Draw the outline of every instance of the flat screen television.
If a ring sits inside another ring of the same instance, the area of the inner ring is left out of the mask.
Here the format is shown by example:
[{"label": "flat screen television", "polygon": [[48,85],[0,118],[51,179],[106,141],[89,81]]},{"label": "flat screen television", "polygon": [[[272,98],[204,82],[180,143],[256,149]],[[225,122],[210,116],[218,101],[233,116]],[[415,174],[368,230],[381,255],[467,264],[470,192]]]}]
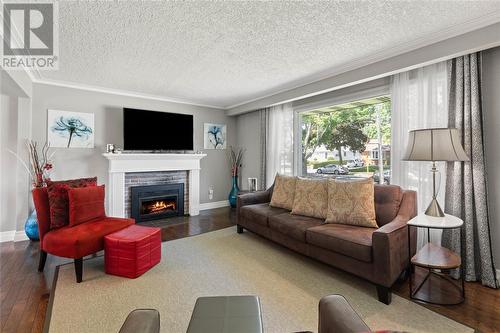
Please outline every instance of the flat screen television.
[{"label": "flat screen television", "polygon": [[128,108],[123,108],[123,117],[124,149],[126,151],[178,151],[193,150],[193,116],[191,115],[161,112]]}]

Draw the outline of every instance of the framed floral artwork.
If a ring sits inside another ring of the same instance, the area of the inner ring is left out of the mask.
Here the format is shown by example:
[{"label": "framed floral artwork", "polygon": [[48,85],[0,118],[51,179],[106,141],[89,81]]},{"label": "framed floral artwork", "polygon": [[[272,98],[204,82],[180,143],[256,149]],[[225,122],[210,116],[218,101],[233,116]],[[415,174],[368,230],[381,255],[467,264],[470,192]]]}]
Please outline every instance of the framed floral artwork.
[{"label": "framed floral artwork", "polygon": [[47,113],[48,114],[47,129],[47,140],[51,147],[58,148],[94,148],[94,113],[89,113],[73,112],[69,111],[51,110],[49,109]]},{"label": "framed floral artwork", "polygon": [[204,149],[226,149],[226,125],[222,124],[204,123]]}]

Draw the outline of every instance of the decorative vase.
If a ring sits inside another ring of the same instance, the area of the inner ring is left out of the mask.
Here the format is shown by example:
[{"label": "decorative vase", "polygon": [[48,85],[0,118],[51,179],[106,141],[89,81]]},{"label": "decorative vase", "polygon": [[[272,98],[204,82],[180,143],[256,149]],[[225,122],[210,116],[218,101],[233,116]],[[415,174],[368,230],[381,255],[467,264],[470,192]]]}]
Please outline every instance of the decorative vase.
[{"label": "decorative vase", "polygon": [[27,236],[30,240],[34,241],[38,241],[39,239],[38,221],[37,220],[36,210],[33,210],[33,211],[28,217],[26,221],[24,229]]},{"label": "decorative vase", "polygon": [[229,202],[231,207],[235,208],[237,203],[237,196],[239,192],[238,182],[238,178],[235,174],[235,176],[232,176],[232,187],[228,197]]}]

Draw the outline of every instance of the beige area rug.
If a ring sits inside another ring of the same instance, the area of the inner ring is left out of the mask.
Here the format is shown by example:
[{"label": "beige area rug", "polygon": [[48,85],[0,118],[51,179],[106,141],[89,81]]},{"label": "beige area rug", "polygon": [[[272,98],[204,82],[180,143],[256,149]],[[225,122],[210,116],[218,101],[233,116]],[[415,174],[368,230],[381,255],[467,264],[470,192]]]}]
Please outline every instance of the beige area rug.
[{"label": "beige area rug", "polygon": [[75,283],[73,265],[60,266],[53,302],[49,332],[117,332],[129,312],[137,308],[156,308],[160,311],[162,332],[186,332],[196,297],[214,295],[258,295],[261,301],[264,325],[266,333],[291,332],[305,330],[317,331],[318,301],[322,296],[335,293],[344,295],[372,329],[388,329],[415,332],[474,332],[467,327],[393,294],[393,302],[388,306],[377,301],[375,288],[372,284],[293,252],[249,232],[237,235],[235,227],[163,243],[162,262],[137,279],[128,279],[104,274],[103,258],[95,258],[84,262],[84,281],[79,284]]}]

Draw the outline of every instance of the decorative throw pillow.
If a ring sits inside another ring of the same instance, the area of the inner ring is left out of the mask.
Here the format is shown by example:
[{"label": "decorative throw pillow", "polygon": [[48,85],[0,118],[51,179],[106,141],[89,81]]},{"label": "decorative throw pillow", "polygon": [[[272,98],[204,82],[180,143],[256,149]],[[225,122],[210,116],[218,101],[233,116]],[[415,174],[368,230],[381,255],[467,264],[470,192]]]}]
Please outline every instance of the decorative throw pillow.
[{"label": "decorative throw pillow", "polygon": [[271,199],[270,206],[288,209],[288,210],[292,210],[293,206],[295,190],[296,182],[297,177],[290,176],[286,176],[277,174],[275,178],[273,193]]},{"label": "decorative throw pillow", "polygon": [[340,181],[333,179],[328,179],[328,209],[326,223],[335,223],[377,228],[374,199],[374,185],[372,177],[359,181]]},{"label": "decorative throw pillow", "polygon": [[77,188],[91,186],[97,186],[97,176],[92,178],[84,178],[72,180],[60,181],[47,181],[47,186],[49,199],[50,213],[50,229],[61,228],[69,223],[69,207],[68,190],[72,188]]},{"label": "decorative throw pillow", "polygon": [[69,207],[69,225],[73,226],[95,219],[100,218],[105,216],[105,209],[104,205],[105,193],[105,185],[93,186],[78,188],[68,189]]},{"label": "decorative throw pillow", "polygon": [[295,193],[293,205],[292,214],[301,215],[319,218],[326,219],[328,208],[328,184],[326,179],[310,179],[298,178],[296,182]]}]

